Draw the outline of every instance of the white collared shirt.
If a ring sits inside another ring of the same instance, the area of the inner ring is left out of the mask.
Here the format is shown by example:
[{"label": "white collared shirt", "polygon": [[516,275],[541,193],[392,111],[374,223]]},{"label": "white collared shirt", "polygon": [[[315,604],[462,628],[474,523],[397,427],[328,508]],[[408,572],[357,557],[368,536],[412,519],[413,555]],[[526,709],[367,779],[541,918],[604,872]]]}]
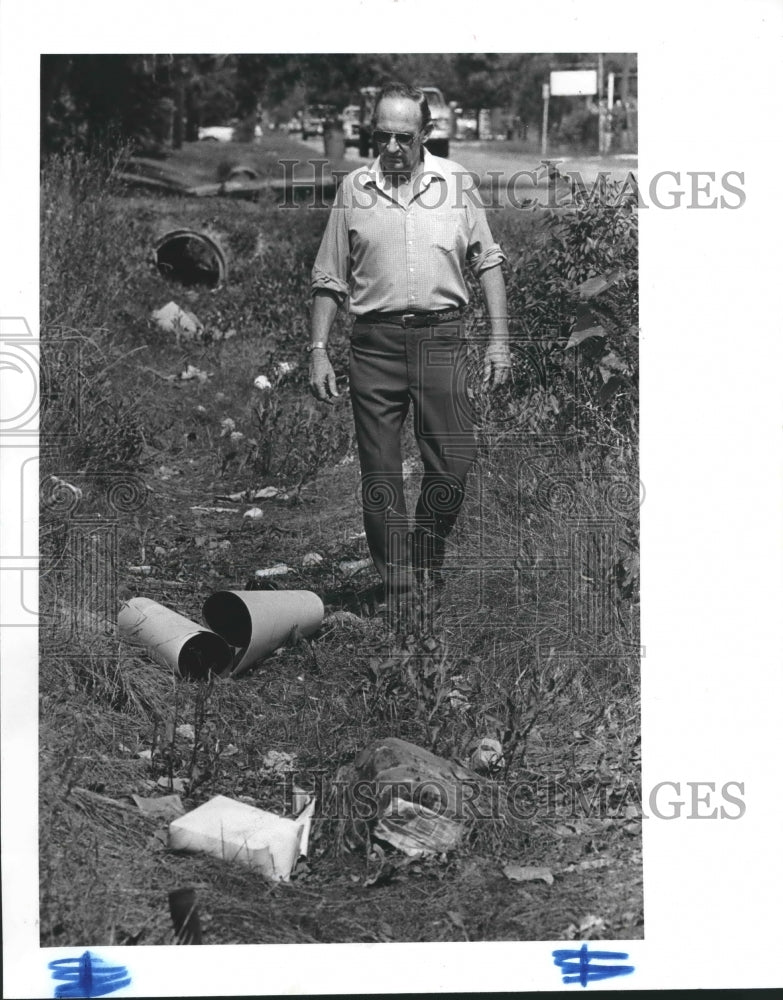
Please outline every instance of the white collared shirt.
[{"label": "white collared shirt", "polygon": [[312,273],[312,289],[330,289],[343,298],[348,294],[350,312],[358,316],[371,311],[434,310],[465,306],[470,296],[462,272],[467,265],[476,275],[506,260],[499,246],[494,242],[472,176],[455,162],[432,156],[426,149],[422,163],[409,184],[395,188],[383,177],[378,160],[347,175],[338,189]]}]

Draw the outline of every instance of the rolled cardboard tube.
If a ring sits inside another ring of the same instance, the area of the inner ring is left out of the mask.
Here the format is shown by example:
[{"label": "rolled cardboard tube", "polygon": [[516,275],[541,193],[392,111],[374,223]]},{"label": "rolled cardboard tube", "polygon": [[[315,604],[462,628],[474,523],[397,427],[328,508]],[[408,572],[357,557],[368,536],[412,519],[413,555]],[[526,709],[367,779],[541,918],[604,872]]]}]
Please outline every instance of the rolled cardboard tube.
[{"label": "rolled cardboard tube", "polygon": [[153,658],[159,663],[170,668],[184,678],[199,679],[206,678],[210,672],[222,673],[231,668],[232,652],[225,640],[218,635],[150,599],[136,597],[123,604],[118,616],[119,635],[132,643],[145,646]]},{"label": "rolled cardboard tube", "polygon": [[231,674],[234,678],[249,669],[254,663],[268,655],[285,643],[295,628],[302,637],[310,636],[320,627],[324,613],[323,602],[314,592],[300,590],[277,590],[273,591],[219,591],[207,598],[201,612],[206,624],[231,645],[239,649]]}]

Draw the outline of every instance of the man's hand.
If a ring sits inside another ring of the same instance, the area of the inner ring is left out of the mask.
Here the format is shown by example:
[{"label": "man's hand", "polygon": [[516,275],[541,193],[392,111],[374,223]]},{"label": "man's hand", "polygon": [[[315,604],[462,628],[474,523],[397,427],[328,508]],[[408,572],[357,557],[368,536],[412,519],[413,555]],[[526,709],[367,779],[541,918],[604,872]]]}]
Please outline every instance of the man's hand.
[{"label": "man's hand", "polygon": [[482,387],[493,389],[505,383],[509,378],[511,370],[511,356],[507,342],[497,343],[490,341],[484,356],[484,363]]},{"label": "man's hand", "polygon": [[333,398],[338,396],[335,373],[325,350],[313,350],[310,355],[309,382],[311,392],[318,400],[333,404]]}]

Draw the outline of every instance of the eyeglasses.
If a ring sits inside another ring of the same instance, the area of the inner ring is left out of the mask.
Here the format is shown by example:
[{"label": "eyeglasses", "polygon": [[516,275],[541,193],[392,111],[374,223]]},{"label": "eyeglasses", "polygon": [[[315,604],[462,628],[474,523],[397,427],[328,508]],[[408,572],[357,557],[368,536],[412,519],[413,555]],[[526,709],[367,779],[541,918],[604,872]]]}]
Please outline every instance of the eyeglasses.
[{"label": "eyeglasses", "polygon": [[400,146],[411,146],[419,133],[400,132],[400,133],[381,130],[375,130],[372,134],[373,141],[379,145],[386,145],[390,143],[394,137]]}]

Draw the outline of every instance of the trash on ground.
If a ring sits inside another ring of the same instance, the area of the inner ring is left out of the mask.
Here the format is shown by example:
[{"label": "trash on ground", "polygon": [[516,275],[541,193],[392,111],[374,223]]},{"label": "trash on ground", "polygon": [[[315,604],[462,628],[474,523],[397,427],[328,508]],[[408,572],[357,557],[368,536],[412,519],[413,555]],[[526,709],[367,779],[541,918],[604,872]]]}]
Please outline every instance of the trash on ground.
[{"label": "trash on ground", "polygon": [[410,857],[418,857],[430,853],[443,853],[458,847],[465,829],[458,821],[440,815],[420,804],[411,802],[398,798],[392,798],[382,816],[375,826],[373,833],[374,837],[383,840]]},{"label": "trash on ground", "polygon": [[235,421],[229,417],[221,419],[221,437],[225,437],[227,436],[236,429]]},{"label": "trash on ground", "polygon": [[202,383],[206,382],[207,379],[212,377],[214,373],[208,373],[189,363],[186,370],[181,373],[179,377],[181,381],[197,380]]},{"label": "trash on ground", "polygon": [[140,811],[146,815],[167,820],[171,820],[185,815],[185,810],[182,804],[179,794],[154,797],[143,797],[133,794],[131,797]]},{"label": "trash on ground", "polygon": [[220,674],[231,667],[232,653],[226,641],[218,634],[147,598],[135,597],[122,604],[118,617],[119,636],[132,643],[144,646],[155,661],[170,668],[184,678],[205,678],[212,672]]},{"label": "trash on ground", "polygon": [[195,742],[195,730],[192,724],[187,723],[177,726],[175,731],[177,735],[192,742]]},{"label": "trash on ground", "polygon": [[188,229],[179,229],[168,232],[157,241],[154,248],[155,260],[158,271],[165,277],[190,287],[198,285],[216,288],[226,280],[228,270],[226,256],[218,240],[204,232]]},{"label": "trash on ground", "polygon": [[277,497],[281,492],[277,487],[271,486],[267,486],[253,492],[251,499],[255,500],[262,499],[271,499]]},{"label": "trash on ground", "polygon": [[312,792],[305,790],[294,784],[292,791],[292,811],[295,816],[298,816],[310,803],[313,798]]},{"label": "trash on ground", "polygon": [[352,575],[373,565],[372,559],[366,557],[365,559],[341,561],[338,565],[339,570],[346,575]]},{"label": "trash on ground", "polygon": [[310,567],[318,565],[323,562],[323,557],[320,553],[314,552],[309,552],[302,558],[302,567]]},{"label": "trash on ground", "polygon": [[152,750],[150,749],[146,749],[139,751],[136,755],[138,758],[146,760],[151,760],[153,755]]},{"label": "trash on ground", "polygon": [[275,364],[276,381],[279,383],[283,381],[286,377],[296,371],[297,367],[296,362],[282,361]]},{"label": "trash on ground", "polygon": [[316,805],[316,799],[312,796],[310,800],[296,816],[296,821],[301,827],[301,832],[299,852],[300,856],[308,856],[310,833]]},{"label": "trash on ground", "polygon": [[[258,507],[253,507],[244,512],[243,517],[253,520],[258,520],[264,518],[264,513],[262,509]],[[267,573],[264,575],[276,575],[278,574]],[[257,571],[257,575],[262,572],[264,571]]]},{"label": "trash on ground", "polygon": [[262,374],[258,376],[254,379],[254,386],[258,389],[262,391],[267,390],[272,388],[272,383],[268,377]]},{"label": "trash on ground", "polygon": [[282,751],[270,750],[264,756],[262,760],[262,769],[273,772],[277,774],[283,774],[295,770],[296,755]]},{"label": "trash on ground", "polygon": [[234,508],[199,506],[191,506],[190,510],[195,512],[212,513],[226,513],[235,514],[239,512]]},{"label": "trash on ground", "polygon": [[166,481],[175,476],[182,475],[181,470],[164,465],[162,465],[155,470],[155,473],[161,480]]},{"label": "trash on ground", "polygon": [[276,590],[272,591],[220,591],[207,598],[202,610],[203,619],[211,629],[237,650],[231,676],[236,677],[286,643],[294,634],[306,638],[317,631],[323,621],[324,607],[320,597],[311,591],[301,590]]},{"label": "trash on ground", "polygon": [[362,540],[366,538],[366,533],[365,529],[360,531],[354,532],[348,535],[348,541],[353,541]]},{"label": "trash on ground", "polygon": [[230,434],[230,440],[233,442],[237,442],[241,440],[245,437],[244,433],[240,431],[232,431]]},{"label": "trash on ground", "polygon": [[[337,773],[337,784],[343,791],[346,820],[341,824],[341,838],[345,847],[352,849],[366,845],[369,836],[376,836],[407,853],[441,853],[450,850],[460,842],[473,816],[493,816],[491,783],[455,761],[445,759],[402,739],[390,737],[375,740],[357,755],[353,764],[341,767]],[[363,801],[377,821],[368,820],[350,808],[360,793]],[[473,804],[467,814],[464,805],[467,794]]]},{"label": "trash on ground", "polygon": [[169,829],[169,847],[174,850],[205,853],[229,862],[238,862],[258,871],[269,879],[287,881],[301,852],[301,839],[311,817],[305,817],[295,820],[278,816],[223,796],[218,796],[171,823]]},{"label": "trash on ground", "polygon": [[136,575],[142,575],[146,576],[151,574],[152,570],[152,566],[144,564],[146,565],[130,566],[127,567],[128,571]]},{"label": "trash on ground", "polygon": [[469,765],[479,773],[489,773],[498,769],[504,762],[502,746],[498,740],[490,737],[484,737],[479,740],[470,757]]},{"label": "trash on ground", "polygon": [[509,880],[521,882],[532,881],[542,881],[551,886],[554,882],[553,874],[549,868],[534,866],[523,866],[512,864],[508,864],[503,867],[503,873]]},{"label": "trash on ground", "polygon": [[203,325],[194,314],[181,308],[177,303],[172,301],[152,313],[152,319],[163,332],[174,334],[178,345],[181,340],[192,341],[199,339],[203,334]]},{"label": "trash on ground", "polygon": [[254,574],[255,577],[261,579],[280,576],[289,574],[292,570],[286,563],[280,563],[266,568],[256,570]]}]

